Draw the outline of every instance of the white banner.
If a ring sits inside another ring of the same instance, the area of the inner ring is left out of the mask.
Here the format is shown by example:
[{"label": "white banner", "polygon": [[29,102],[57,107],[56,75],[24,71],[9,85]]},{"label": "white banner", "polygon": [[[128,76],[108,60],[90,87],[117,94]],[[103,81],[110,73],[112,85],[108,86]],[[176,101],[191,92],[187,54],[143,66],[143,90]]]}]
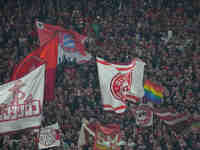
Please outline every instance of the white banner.
[{"label": "white banner", "polygon": [[126,107],[125,100],[130,100],[134,102],[138,102],[140,98],[144,96],[143,79],[144,65],[146,64],[142,61],[137,59],[133,60],[130,64],[126,65],[120,65],[114,64],[107,62],[103,59],[97,58],[97,63],[99,79],[104,110],[111,110],[116,112],[117,113],[121,113],[125,111]]},{"label": "white banner", "polygon": [[51,125],[41,129],[40,134],[38,146],[39,146],[39,149],[44,149],[52,147],[60,146],[60,138],[59,127],[58,123]]},{"label": "white banner", "polygon": [[0,86],[0,134],[2,134],[28,128],[39,127],[41,123],[41,115],[43,103],[44,88],[45,66],[46,65],[41,65],[41,66],[37,68],[25,76],[19,79],[5,84]]}]

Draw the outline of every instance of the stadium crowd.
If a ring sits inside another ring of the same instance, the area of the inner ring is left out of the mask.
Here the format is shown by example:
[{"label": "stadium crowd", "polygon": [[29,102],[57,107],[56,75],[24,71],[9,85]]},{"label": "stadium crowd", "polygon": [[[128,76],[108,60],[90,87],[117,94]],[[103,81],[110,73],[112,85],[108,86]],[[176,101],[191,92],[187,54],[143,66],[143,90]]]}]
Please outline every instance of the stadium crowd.
[{"label": "stadium crowd", "polygon": [[[188,1],[180,0],[75,0],[50,0],[28,0],[0,0],[0,21],[0,84],[8,82],[12,73],[13,67],[39,45],[35,23],[35,19],[43,22],[62,26],[66,28],[70,28],[82,34],[87,35],[89,40],[85,43],[86,51],[94,56],[92,60],[87,63],[82,64],[78,64],[73,61],[66,60],[57,67],[55,95],[55,100],[49,103],[45,102],[43,116],[42,126],[48,125],[58,122],[60,126],[62,143],[62,147],[48,148],[52,150],[78,150],[78,140],[82,117],[92,122],[113,123],[119,123],[123,134],[122,139],[127,143],[121,147],[124,150],[200,150],[200,134],[191,130],[185,126],[181,127],[171,128],[157,118],[154,119],[154,124],[151,128],[142,129],[136,125],[135,119],[130,110],[133,103],[128,103],[129,108],[122,116],[114,113],[104,112],[101,105],[101,97],[95,57],[98,56],[110,62],[121,63],[126,63],[131,61],[134,57],[139,57],[146,63],[144,75],[144,80],[149,79],[164,87],[164,101],[161,105],[153,104],[157,107],[173,108],[179,112],[187,111],[192,115],[200,115],[200,39],[199,29],[200,17],[200,2],[193,0]],[[34,129],[20,131],[13,135],[0,136],[0,149],[5,150],[33,150],[37,149],[38,137]],[[92,139],[90,143],[83,147],[83,150],[92,150]],[[181,131],[175,130],[180,128]]]}]

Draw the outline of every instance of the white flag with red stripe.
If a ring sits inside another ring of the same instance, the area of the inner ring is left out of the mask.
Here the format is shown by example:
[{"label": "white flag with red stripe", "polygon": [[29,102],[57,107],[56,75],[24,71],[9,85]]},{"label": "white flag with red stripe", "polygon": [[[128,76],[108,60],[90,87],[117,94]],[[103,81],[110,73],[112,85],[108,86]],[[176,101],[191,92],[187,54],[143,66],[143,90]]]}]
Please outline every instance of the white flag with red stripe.
[{"label": "white flag with red stripe", "polygon": [[154,112],[154,114],[158,116],[160,119],[164,121],[164,123],[168,124],[169,125],[174,125],[179,123],[185,121],[189,120],[191,116],[190,115],[190,114],[186,112],[180,113],[177,112],[172,110],[161,110],[155,109]]},{"label": "white flag with red stripe", "polygon": [[141,124],[147,126],[151,125],[154,122],[151,122],[152,117],[153,118],[152,114],[156,116],[166,124],[172,127],[184,122],[187,123],[191,122],[191,118],[192,120],[193,118],[190,113],[186,112],[181,112],[181,113],[176,111],[176,110],[171,109],[157,108],[152,108],[154,107],[146,104],[140,104],[139,106],[133,107],[132,111],[135,116],[136,114],[136,124],[141,125]]},{"label": "white flag with red stripe", "polygon": [[144,62],[138,59],[134,59],[130,64],[126,65],[119,65],[110,63],[100,58],[97,58],[97,63],[100,86],[104,110],[114,111],[117,113],[122,113],[125,111],[126,107],[125,100],[130,100],[134,102],[138,102],[140,98],[144,96],[143,79],[144,66],[145,64]]}]

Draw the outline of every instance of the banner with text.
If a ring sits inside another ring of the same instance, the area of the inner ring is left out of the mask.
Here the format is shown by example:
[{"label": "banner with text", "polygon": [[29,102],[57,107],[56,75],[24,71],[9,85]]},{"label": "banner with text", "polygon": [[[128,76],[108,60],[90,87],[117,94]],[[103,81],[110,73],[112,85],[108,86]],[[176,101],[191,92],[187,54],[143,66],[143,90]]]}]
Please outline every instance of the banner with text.
[{"label": "banner with text", "polygon": [[41,129],[40,133],[39,142],[38,147],[39,145],[39,149],[44,149],[52,147],[60,146],[60,136],[59,127],[58,123],[51,125]]},{"label": "banner with text", "polygon": [[44,90],[45,67],[45,65],[41,65],[41,66],[37,68],[23,77],[17,80],[15,80],[0,86],[0,134],[17,131],[23,129],[37,127],[39,127],[41,123],[41,115],[43,102]]}]

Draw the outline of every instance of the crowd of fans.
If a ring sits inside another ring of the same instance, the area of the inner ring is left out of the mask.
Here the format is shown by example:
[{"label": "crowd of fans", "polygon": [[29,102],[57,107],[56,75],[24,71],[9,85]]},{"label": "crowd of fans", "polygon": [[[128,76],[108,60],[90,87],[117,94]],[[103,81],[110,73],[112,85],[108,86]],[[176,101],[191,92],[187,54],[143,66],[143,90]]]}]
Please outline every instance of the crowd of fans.
[{"label": "crowd of fans", "polygon": [[[187,111],[192,115],[200,115],[200,87],[199,83],[200,79],[200,24],[200,2],[196,0],[118,0],[56,0],[15,0],[0,0],[0,20],[0,82],[2,84],[8,81],[12,73],[13,67],[39,45],[35,23],[35,20],[39,20],[45,23],[59,25],[66,28],[70,28],[82,34],[87,35],[89,40],[85,44],[87,52],[95,56],[92,60],[84,64],[78,64],[73,61],[66,60],[57,67],[56,85],[55,92],[55,100],[50,103],[45,102],[43,116],[42,126],[46,126],[58,122],[60,126],[62,143],[62,147],[48,148],[54,150],[77,150],[79,133],[81,125],[81,120],[85,118],[92,122],[98,121],[102,123],[116,123],[120,124],[122,134],[122,138],[126,143],[121,149],[128,150],[200,150],[200,134],[192,131],[187,128],[181,132],[177,131],[155,118],[153,127],[141,129],[136,125],[134,116],[129,109],[122,115],[113,113],[103,112],[101,105],[101,97],[97,72],[95,57],[98,56],[110,62],[124,63],[129,62],[135,57],[139,57],[146,63],[144,75],[144,80],[148,79],[164,87],[164,102],[160,105],[155,105],[155,107],[173,108],[179,112]],[[37,149],[37,132],[30,130],[20,131],[13,135],[0,136],[0,149],[5,150],[33,150]],[[83,147],[84,150],[92,150],[92,139],[90,143]],[[128,104],[130,108],[132,104]]]}]

